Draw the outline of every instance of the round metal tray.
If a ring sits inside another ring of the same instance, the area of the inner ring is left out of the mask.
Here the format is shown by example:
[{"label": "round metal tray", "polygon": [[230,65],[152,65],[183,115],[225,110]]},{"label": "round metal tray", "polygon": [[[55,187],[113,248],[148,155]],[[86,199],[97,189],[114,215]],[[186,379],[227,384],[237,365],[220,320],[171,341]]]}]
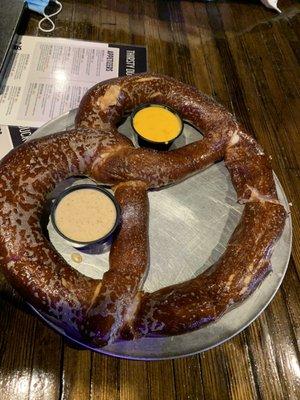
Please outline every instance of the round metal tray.
[{"label": "round metal tray", "polygon": [[[153,291],[165,286],[189,279],[203,271],[218,259],[225,249],[228,241],[240,218],[243,207],[236,202],[236,194],[224,163],[220,162],[199,173],[179,184],[157,191],[149,193],[150,209],[150,224],[149,228],[150,244],[150,269],[143,288],[147,291]],[[133,341],[124,341],[100,348],[96,348],[83,342],[77,332],[70,332],[47,316],[35,311],[47,324],[78,346],[109,355],[132,359],[155,360],[173,358],[190,355],[209,349],[226,341],[248,326],[266,307],[272,299],[279,287],[285,274],[291,252],[292,230],[290,214],[286,221],[283,234],[277,243],[272,258],[273,272],[269,274],[256,291],[246,300],[234,308],[217,321],[196,331],[172,337],[154,338],[144,338]],[[89,276],[99,279],[108,268],[108,252],[100,255],[83,254],[83,263],[72,263],[71,254],[77,251],[66,244],[49,224],[48,229],[50,238],[53,244],[70,265]],[[73,127],[76,110],[72,111],[48,123],[36,131],[32,138],[40,137]],[[200,133],[186,124],[182,135],[171,147],[178,147],[199,139]],[[289,212],[289,205],[278,178],[274,176],[280,200]],[[118,130],[135,140],[128,120]]]}]

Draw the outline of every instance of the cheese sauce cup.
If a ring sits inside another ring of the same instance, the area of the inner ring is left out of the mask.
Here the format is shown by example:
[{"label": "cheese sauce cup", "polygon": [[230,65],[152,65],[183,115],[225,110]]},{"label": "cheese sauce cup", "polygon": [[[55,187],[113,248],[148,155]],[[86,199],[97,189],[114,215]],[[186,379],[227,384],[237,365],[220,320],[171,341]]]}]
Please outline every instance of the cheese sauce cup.
[{"label": "cheese sauce cup", "polygon": [[156,104],[143,104],[134,109],[131,115],[131,125],[137,136],[138,144],[142,147],[146,147],[164,151],[168,150],[176,138],[177,138],[181,135],[183,128],[183,122],[178,113],[168,106]]},{"label": "cheese sauce cup", "polygon": [[83,184],[69,187],[59,195],[54,202],[51,209],[51,220],[54,227],[60,236],[66,240],[69,244],[78,249],[87,249],[90,245],[103,244],[110,240],[113,233],[117,227],[120,219],[120,208],[114,197],[110,192],[103,188],[92,184]]}]

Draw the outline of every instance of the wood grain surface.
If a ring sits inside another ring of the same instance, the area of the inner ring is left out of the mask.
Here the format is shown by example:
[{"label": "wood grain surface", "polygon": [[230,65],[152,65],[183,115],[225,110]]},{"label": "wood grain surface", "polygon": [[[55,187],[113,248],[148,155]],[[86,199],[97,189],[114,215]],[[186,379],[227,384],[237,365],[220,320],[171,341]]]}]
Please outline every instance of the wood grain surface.
[{"label": "wood grain surface", "polygon": [[[128,43],[147,46],[149,70],[170,75],[195,86],[214,97],[235,113],[272,157],[272,164],[292,205],[294,237],[292,255],[286,276],[280,289],[264,313],[244,331],[226,343],[202,354],[172,361],[146,362],[120,360],[72,348],[59,336],[50,330],[34,317],[1,276],[0,283],[0,400],[79,399],[101,400],[238,399],[300,399],[300,376],[299,353],[300,331],[300,140],[299,128],[300,124],[299,22],[300,8],[295,0],[279,0],[282,15],[267,9],[257,1],[220,1],[208,3],[192,1],[109,0],[105,1],[63,0],[63,11],[55,18],[56,30],[48,36],[64,37],[105,42]],[[42,35],[37,26],[40,16],[29,12],[24,22],[23,34]]]}]

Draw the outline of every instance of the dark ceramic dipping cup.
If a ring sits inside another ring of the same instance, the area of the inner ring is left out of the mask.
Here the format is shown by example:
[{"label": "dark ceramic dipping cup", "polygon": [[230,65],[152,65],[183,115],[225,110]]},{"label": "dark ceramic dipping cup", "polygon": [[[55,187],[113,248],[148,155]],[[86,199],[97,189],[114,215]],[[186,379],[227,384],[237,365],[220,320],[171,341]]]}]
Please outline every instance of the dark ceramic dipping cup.
[{"label": "dark ceramic dipping cup", "polygon": [[87,251],[100,245],[105,247],[105,244],[111,242],[113,232],[116,230],[120,220],[120,207],[112,194],[107,190],[102,187],[90,184],[82,184],[73,186],[63,191],[54,201],[51,208],[51,221],[57,233],[71,245],[78,250]]},{"label": "dark ceramic dipping cup", "polygon": [[[137,136],[138,143],[140,147],[152,148],[156,150],[167,151],[175,140],[180,136],[183,130],[183,121],[176,111],[169,106],[157,104],[147,103],[139,106],[134,109],[131,115],[131,126]],[[160,136],[163,136],[163,134],[158,133],[157,138],[150,132],[156,130],[160,131],[161,128],[163,130],[169,128],[168,139],[163,140]],[[149,122],[148,133],[142,132],[143,129],[139,126],[141,121],[144,117],[145,125]],[[161,115],[157,119],[157,128],[155,125],[156,116]],[[145,117],[145,111],[149,113]],[[150,128],[154,127],[154,129]]]}]

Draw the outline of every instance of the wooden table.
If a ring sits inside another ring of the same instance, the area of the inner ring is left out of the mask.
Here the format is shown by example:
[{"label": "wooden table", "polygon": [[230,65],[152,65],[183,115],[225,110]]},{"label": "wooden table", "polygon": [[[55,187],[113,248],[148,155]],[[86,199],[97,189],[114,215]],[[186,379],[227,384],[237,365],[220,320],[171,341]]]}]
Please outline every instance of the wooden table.
[{"label": "wooden table", "polygon": [[[272,164],[282,183],[292,207],[294,238],[292,255],[284,282],[272,302],[261,316],[243,332],[221,346],[196,356],[169,361],[153,362],[137,362],[116,359],[70,348],[61,337],[51,331],[30,314],[22,302],[2,278],[0,284],[0,398],[4,400],[71,399],[119,399],[123,400],[212,399],[300,399],[299,341],[300,337],[300,293],[299,289],[300,259],[300,203],[299,68],[297,62],[300,54],[299,35],[299,7],[294,0],[280,0],[282,15],[266,9],[257,1],[203,3],[195,1],[136,1],[64,0],[62,13],[56,18],[56,29],[53,36],[108,42],[130,43],[148,46],[149,70],[170,75],[195,86],[214,97],[230,109],[248,128],[272,157]],[[39,15],[31,13],[24,30],[26,34],[41,35],[37,28]]]}]

